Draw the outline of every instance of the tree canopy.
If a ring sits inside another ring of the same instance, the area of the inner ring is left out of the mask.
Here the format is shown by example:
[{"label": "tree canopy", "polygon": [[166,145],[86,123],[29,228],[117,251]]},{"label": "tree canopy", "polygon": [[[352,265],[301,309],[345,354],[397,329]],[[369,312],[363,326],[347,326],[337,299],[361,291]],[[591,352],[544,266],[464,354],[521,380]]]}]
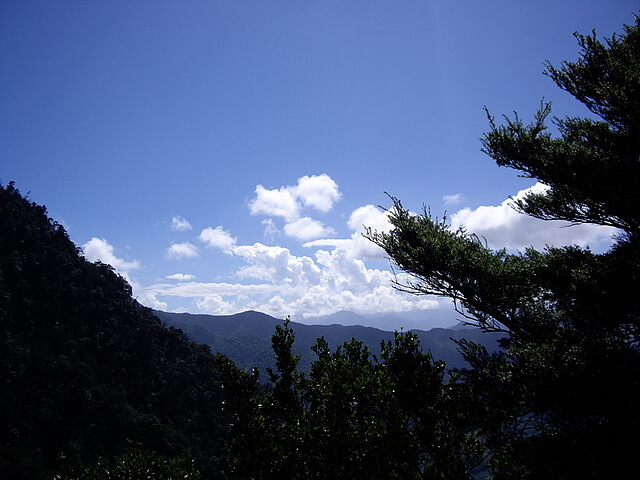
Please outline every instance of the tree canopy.
[{"label": "tree canopy", "polygon": [[396,334],[394,340],[382,343],[378,357],[355,338],[332,351],[322,337],[313,348],[317,357],[308,376],[297,371],[299,357],[293,354],[294,333],[286,323],[277,328],[272,340],[277,368],[269,372],[272,387],[266,390],[259,386],[257,372],[252,376],[240,371],[229,361],[224,371],[227,408],[232,417],[232,439],[227,448],[229,467],[227,479],[344,479],[365,478],[414,479],[421,478],[470,479],[474,470],[482,466],[484,451],[467,421],[470,417],[460,414],[460,409],[471,403],[466,390],[444,381],[445,367],[442,362],[435,362],[429,353],[423,352],[414,333]]}]

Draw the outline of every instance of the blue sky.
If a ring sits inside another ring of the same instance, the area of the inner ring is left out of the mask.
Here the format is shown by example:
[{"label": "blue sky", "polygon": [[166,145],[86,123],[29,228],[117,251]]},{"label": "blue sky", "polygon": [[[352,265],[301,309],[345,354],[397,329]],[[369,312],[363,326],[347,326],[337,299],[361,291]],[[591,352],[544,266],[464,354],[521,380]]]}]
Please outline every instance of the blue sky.
[{"label": "blue sky", "polygon": [[437,215],[447,212],[454,223],[486,236],[491,245],[515,250],[534,245],[575,243],[605,249],[613,232],[592,227],[561,228],[522,217],[508,208],[507,198],[529,188],[545,188],[500,167],[480,151],[479,139],[488,127],[483,105],[496,115],[515,111],[529,119],[543,98],[553,102],[555,115],[586,115],[586,110],[543,75],[543,61],[559,62],[578,58],[573,31],[609,36],[631,22],[637,3],[629,1],[503,1],[321,2],[317,1],[157,2],[4,1],[0,2],[0,180],[12,181],[35,202],[47,205],[50,215],[63,224],[88,259],[109,262],[132,283],[135,296],[146,305],[170,311],[223,314],[252,309],[303,320],[341,310],[369,313],[448,308],[444,301],[394,292],[390,285],[390,266],[383,254],[360,237],[362,223],[383,230],[387,220],[378,205],[389,206],[388,192],[417,212],[426,204]]}]

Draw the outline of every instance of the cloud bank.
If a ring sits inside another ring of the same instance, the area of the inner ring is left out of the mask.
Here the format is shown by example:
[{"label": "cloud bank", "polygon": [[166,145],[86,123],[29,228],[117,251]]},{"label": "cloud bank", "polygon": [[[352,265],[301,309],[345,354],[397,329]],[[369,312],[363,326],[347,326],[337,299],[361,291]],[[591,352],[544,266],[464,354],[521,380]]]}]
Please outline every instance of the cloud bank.
[{"label": "cloud bank", "polygon": [[[245,261],[246,265],[237,271],[236,275],[241,282],[233,284],[223,283],[182,282],[177,284],[155,284],[144,289],[144,297],[158,301],[158,297],[179,297],[191,300],[201,313],[218,314],[230,314],[249,309],[257,310],[281,318],[290,315],[298,317],[325,315],[341,310],[348,310],[358,313],[397,312],[434,308],[440,305],[434,298],[412,296],[400,293],[391,286],[395,277],[390,271],[368,268],[363,261],[349,256],[345,251],[318,250],[313,256],[295,256],[289,249],[257,243],[252,245],[242,245],[234,247],[234,253]],[[399,280],[407,278],[401,274]]]},{"label": "cloud bank", "polygon": [[[591,247],[597,250],[607,246],[611,243],[611,237],[618,231],[614,228],[587,224],[574,225],[570,226],[565,222],[540,220],[517,212],[511,205],[513,200],[507,199],[497,206],[481,206],[474,209],[465,208],[452,215],[451,224],[454,229],[462,227],[486,239],[489,246],[495,249],[506,248],[512,250],[522,250],[529,246],[540,250],[546,246],[577,245],[583,247]],[[529,193],[536,193],[545,191],[547,187],[539,182],[531,187],[518,192],[513,199],[522,199]]]},{"label": "cloud bank", "polygon": [[[336,230],[313,218],[312,213],[327,213],[341,197],[337,184],[327,175],[299,177],[296,185],[270,189],[257,185],[255,195],[248,204],[249,214],[268,217],[260,221],[265,227],[265,243],[239,244],[238,239],[222,226],[204,228],[196,238],[206,249],[207,255],[226,255],[237,265],[228,277],[232,281],[216,282],[196,282],[190,274],[175,274],[165,277],[178,283],[157,283],[140,289],[139,298],[155,308],[162,308],[171,299],[189,302],[189,307],[180,309],[212,314],[230,314],[252,309],[282,318],[288,315],[298,318],[325,315],[345,310],[361,313],[399,312],[437,308],[441,305],[434,297],[414,296],[393,289],[393,282],[405,283],[409,278],[408,274],[391,272],[384,251],[363,236],[367,227],[380,232],[390,232],[389,212],[372,205],[365,205],[354,209],[341,226],[351,233],[342,238],[334,238]],[[506,199],[498,205],[461,209],[451,216],[452,229],[461,227],[486,238],[490,247],[521,250],[530,245],[540,249],[547,245],[575,244],[607,247],[610,243],[614,229],[589,225],[567,227],[561,222],[540,221],[518,213],[510,205],[512,200]],[[196,256],[200,253],[192,243],[171,244],[167,252],[167,259],[178,259]],[[443,197],[444,202],[452,205],[466,200],[462,193]],[[521,198],[528,193],[545,190],[545,186],[538,184],[517,193],[516,198]],[[279,238],[283,233],[288,246],[265,244]],[[105,245],[97,240],[91,245],[112,253]],[[116,258],[114,262],[131,267],[135,265]],[[276,221],[283,223],[282,230],[276,226]]]},{"label": "cloud bank", "polygon": [[[203,229],[197,238],[207,249],[235,257],[242,265],[232,273],[237,283],[190,281],[187,275],[175,274],[167,277],[180,283],[160,283],[148,286],[141,293],[141,298],[154,305],[164,304],[160,298],[178,297],[189,300],[199,313],[228,314],[249,309],[254,309],[279,317],[290,315],[297,317],[324,315],[341,310],[349,310],[359,313],[396,312],[433,308],[439,305],[433,298],[415,297],[400,293],[393,288],[392,283],[396,278],[390,271],[366,266],[365,260],[384,260],[384,252],[363,237],[365,225],[381,232],[391,229],[386,213],[373,205],[365,205],[354,210],[347,219],[346,226],[353,233],[347,238],[331,238],[337,231],[308,215],[302,215],[303,211],[325,213],[330,211],[341,197],[337,183],[326,174],[315,176],[302,176],[295,185],[270,189],[257,185],[255,195],[248,204],[249,214],[269,217],[261,222],[265,225],[265,236],[272,240],[282,233],[288,237],[302,243],[301,247],[311,252],[307,255],[294,254],[290,248],[258,242],[244,245],[221,225]],[[197,249],[191,243],[172,244],[167,251],[167,258],[177,259],[198,255]],[[274,223],[279,219],[284,223],[281,231]]]}]

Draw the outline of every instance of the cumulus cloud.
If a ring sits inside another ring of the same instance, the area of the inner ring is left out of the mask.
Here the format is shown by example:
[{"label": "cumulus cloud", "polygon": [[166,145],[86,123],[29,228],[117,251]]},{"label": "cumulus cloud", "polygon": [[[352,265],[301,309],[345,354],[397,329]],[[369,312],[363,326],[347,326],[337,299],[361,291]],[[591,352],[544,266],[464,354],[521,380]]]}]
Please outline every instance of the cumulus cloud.
[{"label": "cumulus cloud", "polygon": [[134,290],[137,301],[144,305],[154,309],[159,310],[166,311],[168,308],[168,303],[158,299],[158,293],[148,288],[137,287],[137,292],[135,288]]},{"label": "cumulus cloud", "polygon": [[[315,249],[311,255],[295,255],[289,248],[258,243],[243,245],[221,226],[205,228],[197,238],[207,247],[218,249],[238,259],[242,263],[233,274],[239,283],[195,282],[192,276],[184,274],[169,275],[166,279],[179,281],[149,285],[139,295],[153,305],[160,305],[171,296],[188,299],[200,312],[214,314],[228,314],[250,309],[261,311],[279,317],[290,315],[298,317],[325,315],[341,310],[349,310],[358,313],[399,312],[436,308],[440,305],[434,298],[413,296],[399,292],[393,288],[393,280],[401,280],[389,271],[368,267],[364,259],[384,259],[384,251],[363,237],[365,226],[381,232],[391,230],[388,213],[372,205],[367,205],[353,210],[345,224],[351,231],[350,238],[332,239],[325,237],[335,235],[334,230],[308,215],[300,214],[309,211],[328,212],[341,197],[338,186],[327,174],[300,177],[296,185],[270,189],[257,185],[254,198],[247,204],[252,215],[264,215],[265,237],[271,239],[281,233],[303,242],[305,247]],[[197,255],[197,248],[188,243],[171,245],[167,255],[170,259]],[[275,224],[280,219],[284,220],[281,230]]]},{"label": "cumulus cloud", "polygon": [[[254,198],[248,204],[251,215],[263,215],[271,217],[282,217],[285,221],[283,232],[287,235],[302,241],[333,234],[334,230],[307,216],[301,217],[301,211],[305,208],[310,208],[325,213],[332,209],[334,204],[341,196],[337,183],[327,174],[304,176],[299,178],[297,184],[293,186],[285,186],[275,189],[267,189],[261,185],[257,185]],[[273,236],[278,231],[273,222],[270,218],[270,222],[266,224],[265,235]]]},{"label": "cumulus cloud", "polygon": [[189,258],[194,257],[198,255],[198,251],[196,247],[192,244],[188,242],[182,243],[174,243],[167,249],[166,254],[167,258],[176,260],[184,258]]},{"label": "cumulus cloud", "polygon": [[236,238],[232,237],[229,232],[225,231],[221,225],[215,228],[205,228],[200,234],[198,238],[202,242],[209,248],[217,248],[230,255],[236,243]]},{"label": "cumulus cloud", "polygon": [[309,248],[320,247],[332,247],[338,250],[343,251],[352,258],[367,259],[382,259],[386,256],[383,250],[363,236],[367,227],[379,232],[387,232],[391,230],[392,226],[388,218],[388,213],[373,205],[365,205],[354,210],[351,214],[347,222],[348,227],[353,231],[351,238],[345,239],[320,239],[307,242],[302,246]]},{"label": "cumulus cloud", "polygon": [[285,234],[298,240],[305,241],[320,237],[334,234],[335,232],[332,228],[326,227],[321,222],[308,217],[303,217],[289,223],[285,224],[284,229]]},{"label": "cumulus cloud", "polygon": [[239,307],[236,302],[224,300],[222,296],[215,293],[196,299],[196,305],[201,312],[209,314],[222,315],[228,315],[236,313],[242,310],[248,310],[245,308]]},{"label": "cumulus cloud", "polygon": [[332,208],[334,203],[341,197],[337,183],[327,174],[322,174],[317,176],[304,176],[298,179],[298,184],[293,189],[295,197],[299,199],[305,206],[314,208],[322,212],[328,212]]},{"label": "cumulus cloud", "polygon": [[[256,243],[252,245],[238,245],[235,239],[220,227],[208,230],[201,240],[207,244],[226,251],[245,263],[234,273],[241,283],[203,283],[188,281],[170,284],[151,285],[143,293],[144,297],[158,303],[171,296],[190,298],[201,313],[226,314],[249,309],[254,309],[282,318],[289,314],[297,317],[327,315],[343,309],[362,314],[384,312],[402,312],[437,308],[441,305],[434,297],[408,295],[393,289],[393,282],[406,283],[410,277],[404,273],[395,274],[385,269],[372,268],[364,262],[368,259],[379,260],[385,256],[382,250],[364,238],[365,226],[382,233],[392,229],[387,212],[370,204],[353,210],[346,223],[352,233],[350,237],[337,239],[317,238],[304,243],[305,247],[316,250],[311,255],[297,255],[287,248]],[[484,236],[492,247],[520,249],[530,245],[540,248],[547,244],[575,244],[584,245],[591,242],[608,241],[613,229],[590,226],[563,227],[561,222],[544,222],[520,214],[511,208],[509,199],[499,205],[463,209],[452,216],[453,227],[465,226],[468,230]],[[310,217],[289,218],[284,228],[286,234],[301,239],[323,234],[324,226]],[[518,199],[532,191],[542,191],[545,187],[539,184],[518,193]]]},{"label": "cumulus cloud", "polygon": [[255,198],[249,202],[249,210],[252,215],[261,215],[282,217],[287,220],[293,220],[297,218],[299,214],[299,205],[294,196],[291,187],[284,187],[272,190],[268,190],[261,185],[256,185]]},{"label": "cumulus cloud", "polygon": [[160,297],[178,297],[191,299],[201,313],[220,314],[229,314],[251,309],[260,311],[281,318],[290,315],[300,317],[326,315],[341,310],[347,310],[362,314],[384,312],[402,312],[438,308],[439,302],[432,297],[403,294],[392,287],[392,282],[396,277],[389,271],[369,268],[360,260],[352,258],[344,252],[318,250],[313,257],[292,255],[288,249],[255,244],[239,246],[235,249],[247,263],[238,273],[241,278],[258,280],[256,284],[244,284],[184,282],[176,284],[157,284],[146,287],[141,295],[158,303]]},{"label": "cumulus cloud", "polygon": [[449,205],[453,205],[461,203],[464,199],[464,196],[460,193],[455,193],[457,194],[446,195],[442,198],[444,205],[448,206]]},{"label": "cumulus cloud", "polygon": [[[192,282],[182,282],[177,284],[173,283],[164,283],[150,285],[142,289],[138,298],[143,304],[160,309],[166,309],[167,303],[159,300],[158,297],[171,297],[191,300],[202,313],[217,314],[230,314],[252,309],[257,309],[259,303],[252,298],[264,299],[276,294],[278,290],[277,286],[265,284],[251,285],[236,283],[214,283]],[[162,303],[165,307],[159,307]]]},{"label": "cumulus cloud", "polygon": [[[612,241],[612,237],[616,232],[615,228],[584,224],[568,226],[566,222],[558,221],[543,221],[520,213],[513,209],[511,200],[507,199],[497,206],[481,206],[475,209],[465,208],[452,215],[451,220],[452,228],[456,229],[463,226],[469,231],[485,238],[491,248],[506,248],[516,250],[521,250],[531,246],[538,249],[542,249],[546,246],[577,245],[584,247],[589,246],[596,249],[609,245]],[[527,189],[519,191],[514,199],[522,199],[529,193],[536,193],[545,191],[548,187],[539,183]]]},{"label": "cumulus cloud", "polygon": [[191,274],[176,273],[176,274],[169,275],[164,278],[175,280],[182,281],[180,282],[186,281],[190,281],[195,279],[195,276]]},{"label": "cumulus cloud", "polygon": [[307,285],[315,283],[319,280],[321,271],[311,258],[306,256],[293,256],[288,248],[277,246],[267,246],[260,243],[238,246],[234,249],[234,253],[245,261],[247,265],[241,268],[237,273],[241,278],[251,278],[268,281],[272,283],[281,283],[291,286]]},{"label": "cumulus cloud", "polygon": [[157,294],[153,290],[148,290],[135,280],[137,279],[131,277],[131,272],[141,268],[140,262],[136,260],[132,261],[128,261],[116,256],[114,247],[106,240],[94,237],[82,246],[84,256],[88,261],[93,262],[100,261],[113,267],[119,275],[123,277],[128,282],[132,289],[133,296],[141,303],[154,309],[163,310],[167,310],[167,303],[157,298]]},{"label": "cumulus cloud", "polygon": [[138,261],[127,261],[116,256],[114,252],[114,248],[107,240],[94,237],[82,246],[85,258],[91,262],[100,261],[110,265],[120,273],[123,274],[131,270],[139,269],[140,265]]},{"label": "cumulus cloud", "polygon": [[[386,253],[363,236],[366,227],[379,232],[390,232],[389,213],[370,204],[352,210],[346,222],[350,233],[343,238],[327,238],[336,232],[311,216],[309,211],[328,212],[340,198],[338,186],[327,174],[300,177],[295,185],[270,190],[258,184],[254,197],[248,204],[251,214],[266,216],[263,220],[265,238],[272,240],[281,233],[300,241],[309,249],[307,256],[288,248],[258,243],[243,245],[221,226],[205,228],[197,237],[204,246],[224,252],[240,263],[229,282],[196,282],[193,276],[181,273],[169,275],[166,282],[135,289],[140,301],[155,308],[165,309],[169,298],[187,299],[201,313],[226,314],[252,309],[283,318],[288,314],[299,318],[331,314],[339,310],[347,310],[359,313],[401,312],[438,308],[439,302],[431,296],[415,296],[399,292],[393,288],[394,281],[405,284],[410,277],[403,273],[395,274],[384,268],[375,268],[364,262],[383,260]],[[509,199],[498,205],[461,209],[451,217],[453,229],[464,225],[470,231],[485,237],[493,248],[522,249],[530,245],[540,249],[546,245],[575,244],[582,245],[607,244],[614,229],[586,225],[567,227],[561,222],[544,222],[518,213],[511,208]],[[84,246],[87,258],[97,258],[96,251],[101,252],[101,259],[119,269],[139,268],[137,262],[128,262],[115,256],[113,249],[105,240],[93,239]],[[180,259],[198,255],[198,249],[189,242],[171,245],[167,251],[167,258]],[[450,205],[462,201],[462,194],[443,196],[443,203]],[[545,190],[545,186],[539,184],[518,193],[517,198],[521,198],[529,192]]]},{"label": "cumulus cloud", "polygon": [[[348,223],[354,230],[354,238],[333,240],[328,249],[320,248],[312,255],[295,255],[287,248],[256,243],[252,245],[230,245],[230,253],[246,263],[236,271],[236,275],[243,283],[234,284],[222,283],[181,282],[177,284],[161,284],[148,286],[144,294],[158,303],[160,297],[169,296],[191,298],[194,305],[203,313],[226,314],[253,309],[279,317],[290,315],[299,317],[331,314],[339,310],[350,310],[358,313],[397,312],[436,308],[440,305],[434,298],[412,296],[396,291],[392,285],[394,280],[407,280],[401,275],[397,276],[386,270],[369,268],[362,259],[355,257],[353,253],[363,249],[357,242],[369,242],[361,237],[362,223],[370,223],[380,230],[390,229],[385,213],[371,206],[366,206],[353,212]],[[327,240],[316,240],[318,246]]]},{"label": "cumulus cloud", "polygon": [[171,225],[171,229],[175,231],[185,231],[192,230],[192,225],[185,218],[178,215],[177,215],[172,218]]},{"label": "cumulus cloud", "polygon": [[366,227],[370,228],[379,232],[387,232],[391,230],[392,226],[388,218],[388,212],[383,211],[379,208],[372,205],[368,205],[358,208],[352,212],[347,223],[350,229],[354,230],[356,234],[364,233]]}]

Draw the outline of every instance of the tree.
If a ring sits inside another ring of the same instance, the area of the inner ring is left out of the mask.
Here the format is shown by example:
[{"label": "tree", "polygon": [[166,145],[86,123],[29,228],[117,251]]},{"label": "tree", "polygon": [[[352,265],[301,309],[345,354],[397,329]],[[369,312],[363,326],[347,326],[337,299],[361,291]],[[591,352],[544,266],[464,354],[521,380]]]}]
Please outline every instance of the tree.
[{"label": "tree", "polygon": [[112,458],[99,457],[96,462],[86,466],[79,465],[63,468],[64,473],[58,473],[52,477],[52,480],[125,480],[171,479],[198,480],[203,478],[201,474],[195,465],[195,461],[188,456],[168,458],[155,452],[143,449],[138,445],[134,445],[130,451]]},{"label": "tree", "polygon": [[430,354],[421,351],[417,337],[410,333],[396,335],[394,341],[382,343],[379,360],[359,341],[347,342],[332,352],[324,339],[319,339],[313,349],[317,357],[308,377],[297,371],[298,358],[291,353],[294,340],[293,331],[286,324],[277,328],[272,340],[277,366],[270,374],[271,388],[265,391],[259,386],[257,373],[250,375],[239,370],[229,361],[224,372],[228,411],[233,420],[232,439],[227,445],[229,467],[228,478],[293,479],[416,478],[470,479],[472,469],[481,463],[483,450],[465,417],[458,414],[460,403],[468,403],[466,391],[444,381],[444,366],[442,362],[434,362]]},{"label": "tree", "polygon": [[461,345],[472,368],[461,373],[459,383],[467,387],[476,402],[476,411],[483,412],[476,420],[495,478],[638,478],[640,471],[637,449],[640,444],[640,355],[638,349],[640,299],[640,199],[636,190],[640,180],[640,17],[636,16],[634,25],[624,27],[624,34],[600,41],[594,32],[588,35],[575,34],[582,53],[576,62],[565,62],[558,68],[546,63],[546,74],[558,85],[586,105],[596,118],[552,118],[559,136],[550,134],[547,123],[552,105],[543,102],[531,123],[525,125],[517,115],[500,125],[489,113],[490,131],[482,138],[483,150],[501,166],[513,168],[544,183],[548,189],[514,202],[515,209],[540,219],[613,226],[620,230],[614,246],[602,255],[573,245],[513,253],[490,250],[478,237],[461,229],[453,231],[445,221],[432,218],[428,211],[414,216],[395,198],[389,216],[394,229],[388,233],[368,232],[367,237],[383,248],[398,267],[412,275],[410,283],[396,285],[404,291],[450,297],[467,321],[487,331],[507,331],[504,353],[489,355],[483,348],[466,342]]}]

